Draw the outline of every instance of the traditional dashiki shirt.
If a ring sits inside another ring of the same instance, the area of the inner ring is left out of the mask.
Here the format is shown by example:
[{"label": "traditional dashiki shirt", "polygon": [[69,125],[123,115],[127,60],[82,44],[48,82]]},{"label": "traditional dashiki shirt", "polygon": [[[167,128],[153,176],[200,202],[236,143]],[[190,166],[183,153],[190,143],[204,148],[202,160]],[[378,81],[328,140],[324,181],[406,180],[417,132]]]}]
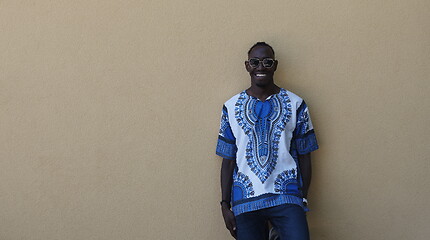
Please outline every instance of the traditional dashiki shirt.
[{"label": "traditional dashiki shirt", "polygon": [[244,91],[236,95],[227,101],[223,107],[216,154],[226,159],[236,160],[236,167],[233,175],[232,198],[232,210],[236,216],[242,213],[280,205],[285,203],[301,205],[304,209],[301,190],[302,184],[298,162],[298,154],[303,155],[318,149],[317,143],[307,106],[303,100],[295,94],[282,88],[279,93],[269,96],[264,102],[249,95]]}]

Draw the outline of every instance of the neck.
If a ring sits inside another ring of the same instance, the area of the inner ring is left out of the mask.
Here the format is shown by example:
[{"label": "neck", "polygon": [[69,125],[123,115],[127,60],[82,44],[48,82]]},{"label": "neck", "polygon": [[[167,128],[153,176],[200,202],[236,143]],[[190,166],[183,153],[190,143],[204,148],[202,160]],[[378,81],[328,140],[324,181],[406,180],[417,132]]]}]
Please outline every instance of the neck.
[{"label": "neck", "polygon": [[257,98],[261,100],[264,100],[271,95],[279,93],[280,89],[277,85],[273,84],[264,87],[260,87],[253,84],[252,86],[245,91],[249,94],[247,95],[249,95]]}]

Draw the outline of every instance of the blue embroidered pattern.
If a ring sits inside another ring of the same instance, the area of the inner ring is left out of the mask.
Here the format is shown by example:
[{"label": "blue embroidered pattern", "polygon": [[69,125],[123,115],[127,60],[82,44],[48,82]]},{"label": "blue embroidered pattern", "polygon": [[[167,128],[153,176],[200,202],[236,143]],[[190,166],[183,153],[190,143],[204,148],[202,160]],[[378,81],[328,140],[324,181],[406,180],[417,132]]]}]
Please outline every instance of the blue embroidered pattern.
[{"label": "blue embroidered pattern", "polygon": [[251,97],[244,91],[240,94],[235,106],[235,117],[238,124],[243,130],[249,139],[246,149],[246,155],[247,163],[252,171],[260,180],[263,184],[275,168],[278,160],[279,140],[282,132],[285,128],[291,117],[291,101],[286,90],[281,89],[279,93],[274,95],[263,103],[254,97]]},{"label": "blue embroidered pattern", "polygon": [[307,106],[305,102],[303,101],[299,108],[297,110],[297,120],[295,134],[299,136],[306,134],[310,129],[311,128],[310,123],[310,119]]},{"label": "blue embroidered pattern", "polygon": [[293,137],[295,140],[295,145],[292,144],[292,148],[296,148],[298,154],[306,154],[315,150],[318,149],[318,146],[314,131],[311,123],[309,114],[307,106],[304,100],[297,110],[297,119],[296,128],[294,132]]},{"label": "blue embroidered pattern", "polygon": [[308,132],[310,127],[309,124],[309,115],[307,109],[304,112],[298,115],[297,125],[302,125],[302,128],[299,130],[303,131],[299,133],[299,134],[303,135]]},{"label": "blue embroidered pattern", "polygon": [[227,109],[224,105],[223,107],[223,111],[222,112],[220,128],[219,133],[222,137],[223,136],[225,135],[225,131],[230,127],[228,120],[228,116]]},{"label": "blue embroidered pattern", "polygon": [[240,200],[244,198],[248,198],[254,195],[253,185],[248,176],[240,172],[234,175],[234,176],[232,189],[234,201]]},{"label": "blue embroidered pattern", "polygon": [[299,193],[298,189],[297,174],[297,170],[298,169],[294,168],[293,169],[287,170],[278,175],[276,179],[274,185],[274,191],[282,194],[297,194]]},{"label": "blue embroidered pattern", "polygon": [[236,157],[237,147],[235,142],[235,138],[231,130],[231,128],[229,122],[227,109],[224,105],[222,113],[220,128],[217,146],[216,150],[216,154],[217,154],[222,157],[227,159],[234,160]]},{"label": "blue embroidered pattern", "polygon": [[313,130],[312,130],[303,136],[296,139],[296,148],[298,153],[301,154],[305,154],[309,153],[318,149],[318,145],[315,134]]}]

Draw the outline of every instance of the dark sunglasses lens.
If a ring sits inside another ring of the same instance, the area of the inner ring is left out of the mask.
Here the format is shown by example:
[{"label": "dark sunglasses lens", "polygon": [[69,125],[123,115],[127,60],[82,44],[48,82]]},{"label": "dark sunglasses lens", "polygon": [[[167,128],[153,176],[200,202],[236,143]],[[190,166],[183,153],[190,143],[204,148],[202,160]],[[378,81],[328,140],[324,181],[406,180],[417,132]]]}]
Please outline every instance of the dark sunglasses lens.
[{"label": "dark sunglasses lens", "polygon": [[253,58],[249,59],[249,65],[254,68],[257,67],[258,67],[259,63],[259,59],[258,59]]},{"label": "dark sunglasses lens", "polygon": [[271,68],[273,66],[274,62],[274,60],[272,59],[264,59],[263,62],[263,66],[267,68]]}]

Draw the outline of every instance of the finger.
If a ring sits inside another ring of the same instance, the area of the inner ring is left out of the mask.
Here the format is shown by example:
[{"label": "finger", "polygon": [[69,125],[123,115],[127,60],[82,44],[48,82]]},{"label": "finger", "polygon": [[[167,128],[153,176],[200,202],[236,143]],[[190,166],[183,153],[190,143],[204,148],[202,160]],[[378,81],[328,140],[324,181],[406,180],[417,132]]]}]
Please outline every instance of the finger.
[{"label": "finger", "polygon": [[235,239],[236,237],[236,227],[234,222],[230,222],[227,227],[227,228],[229,231],[232,237],[233,236]]},{"label": "finger", "polygon": [[236,231],[236,223],[234,219],[232,222],[232,227],[233,231]]},{"label": "finger", "polygon": [[233,237],[236,238],[236,231],[237,227],[236,226],[236,222],[234,218],[231,223],[232,225],[232,229],[234,234]]},{"label": "finger", "polygon": [[232,237],[236,239],[237,238],[236,235],[236,231],[234,230],[230,230],[230,233]]},{"label": "finger", "polygon": [[230,224],[225,227],[230,231],[235,231],[236,230],[236,226],[232,225],[234,224]]},{"label": "finger", "polygon": [[231,230],[232,231],[230,231],[232,236],[235,238],[236,238],[236,231],[237,233],[236,229],[237,229],[235,221],[233,220],[231,223],[231,227],[232,225]]}]

